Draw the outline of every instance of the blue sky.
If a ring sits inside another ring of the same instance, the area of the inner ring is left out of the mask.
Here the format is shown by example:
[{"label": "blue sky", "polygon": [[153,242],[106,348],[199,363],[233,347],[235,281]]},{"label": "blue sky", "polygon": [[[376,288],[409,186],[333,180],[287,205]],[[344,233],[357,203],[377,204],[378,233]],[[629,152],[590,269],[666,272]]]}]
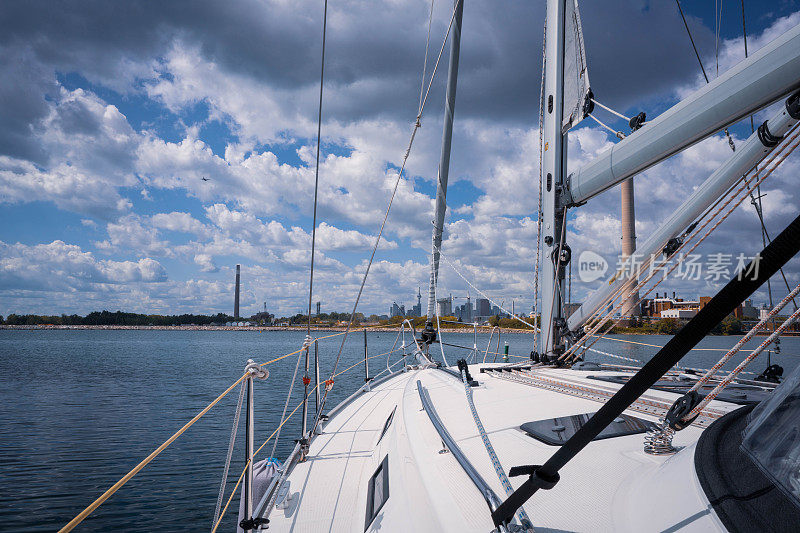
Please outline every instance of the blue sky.
[{"label": "blue sky", "polygon": [[[227,4],[174,2],[142,10],[136,1],[112,8],[103,2],[9,2],[0,7],[0,151],[0,313],[83,313],[103,309],[166,313],[232,313],[233,267],[243,264],[243,314],[266,308],[279,316],[300,312],[307,297],[322,2],[251,1]],[[495,298],[529,309],[532,299],[538,148],[537,116],[543,2],[509,1],[501,4],[466,2],[444,252],[474,284]],[[325,311],[350,309],[416,115],[429,5],[422,0],[385,4],[342,2],[330,6],[327,74],[323,115],[316,295]],[[644,110],[652,118],[704,83],[674,3],[631,0],[581,6],[589,69],[596,98],[627,114]],[[410,306],[419,286],[426,287],[434,186],[439,151],[444,68],[438,74],[360,309],[367,313],[386,313],[393,299]],[[637,232],[644,237],[689,191],[730,155],[727,144],[719,134],[637,177]],[[612,189],[569,216],[572,250],[593,249],[612,261],[619,248],[619,193]],[[750,53],[800,21],[798,1],[746,2]],[[765,184],[767,224],[775,234],[798,212],[790,178],[797,164],[794,156]],[[761,241],[752,210],[745,203],[704,247],[707,253],[736,246],[751,253]],[[715,2],[682,2],[709,76],[715,77]],[[740,2],[722,2],[719,54],[720,73],[743,59]],[[576,168],[610,146],[615,139],[586,121],[570,133],[570,165]],[[430,49],[439,50],[451,7],[436,4]],[[439,292],[466,295],[467,287],[445,263]],[[664,286],[688,297],[712,293],[711,283]],[[749,136],[749,121],[730,129],[737,142]],[[574,281],[573,298],[579,300],[594,287]]]}]

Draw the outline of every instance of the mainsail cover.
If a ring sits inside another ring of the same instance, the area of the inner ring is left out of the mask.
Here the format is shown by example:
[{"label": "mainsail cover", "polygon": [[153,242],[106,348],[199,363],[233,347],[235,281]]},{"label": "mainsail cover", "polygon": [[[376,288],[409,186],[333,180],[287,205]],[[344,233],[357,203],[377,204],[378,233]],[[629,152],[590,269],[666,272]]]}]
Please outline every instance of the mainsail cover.
[{"label": "mainsail cover", "polygon": [[564,98],[562,122],[562,134],[570,129],[584,118],[583,112],[585,101],[590,97],[590,88],[579,9],[577,0],[567,0],[565,16],[564,77]]}]

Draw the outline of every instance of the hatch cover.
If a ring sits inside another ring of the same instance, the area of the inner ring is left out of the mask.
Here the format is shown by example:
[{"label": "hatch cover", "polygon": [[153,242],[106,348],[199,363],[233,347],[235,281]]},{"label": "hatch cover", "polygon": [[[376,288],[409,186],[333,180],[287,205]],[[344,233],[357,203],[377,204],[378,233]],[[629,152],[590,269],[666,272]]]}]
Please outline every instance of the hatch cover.
[{"label": "hatch cover", "polygon": [[[595,413],[586,413],[528,422],[521,425],[520,429],[532,437],[546,444],[560,446],[576,433]],[[645,420],[630,415],[622,414],[592,440],[598,440],[646,432],[653,424]]]}]

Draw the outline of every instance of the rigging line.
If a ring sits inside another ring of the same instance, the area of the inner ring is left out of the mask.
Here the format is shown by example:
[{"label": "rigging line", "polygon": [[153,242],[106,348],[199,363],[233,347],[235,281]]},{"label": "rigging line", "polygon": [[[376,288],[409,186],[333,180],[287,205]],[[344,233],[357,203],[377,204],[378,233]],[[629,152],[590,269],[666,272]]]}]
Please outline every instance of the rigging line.
[{"label": "rigging line", "polygon": [[328,1],[324,0],[323,26],[322,41],[322,53],[319,95],[318,116],[317,139],[315,173],[315,181],[313,211],[310,268],[308,307],[308,314],[307,335],[310,335],[311,327],[311,318],[313,287],[315,247],[317,208],[318,200],[319,170],[320,149],[321,141],[321,122],[323,97],[325,56],[327,21],[327,9]]},{"label": "rigging line", "polygon": [[[337,377],[358,366],[364,363],[365,360],[369,360],[384,356],[385,355],[389,355],[394,352],[401,350],[403,348],[392,349],[392,350],[371,356],[370,356],[365,359],[361,359],[357,361],[357,362],[332,376],[332,378]],[[374,377],[370,379],[374,379]]]},{"label": "rigging line", "polygon": [[726,387],[731,383],[738,374],[770,344],[776,340],[784,330],[793,324],[800,316],[800,309],[798,309],[788,318],[749,355],[729,374],[723,378],[719,384],[709,393],[703,399],[686,417],[687,418],[697,415]]},{"label": "rigging line", "polygon": [[[623,339],[612,337],[603,337],[604,340],[608,340],[651,347],[662,349],[665,346]],[[692,348],[692,351],[727,351],[727,348]],[[598,335],[591,334],[586,334],[589,336],[598,337]]]},{"label": "rigging line", "polygon": [[[391,351],[390,353],[395,351],[396,346],[401,334],[401,330],[398,330],[398,333],[392,346]],[[386,360],[387,370],[389,367],[389,358],[387,354],[387,362]]]},{"label": "rigging line", "polygon": [[[762,243],[765,247],[767,243],[771,243],[771,239],[765,225],[761,203],[760,182],[756,188],[757,200],[754,196],[752,191],[750,192],[751,204],[753,204],[758,216],[761,225]],[[783,280],[787,291],[791,289],[790,288],[784,271],[782,267],[779,271]],[[770,280],[767,280],[767,284],[770,306],[773,306],[773,301]],[[798,310],[798,306],[795,299],[792,298],[793,307]],[[756,200],[759,204],[756,205]]]},{"label": "rigging line", "polygon": [[[461,369],[460,376],[464,386],[465,394],[473,419],[487,453],[503,488],[507,495],[511,495],[514,490],[489,438],[478,413],[474,402],[472,388],[468,382],[465,371]],[[516,513],[523,528],[527,531],[534,531],[533,527],[529,517],[523,508],[520,506]]]},{"label": "rigging line", "polygon": [[[489,348],[491,344],[492,339],[494,335],[495,331],[500,329],[499,326],[493,326],[488,340],[487,345],[482,362],[483,363],[485,363]],[[498,343],[499,341],[499,332],[498,334]],[[499,352],[499,346],[497,349],[498,349]]]},{"label": "rigging line", "polygon": [[716,76],[719,77],[719,63],[718,59],[719,55],[719,40],[721,29],[722,10],[723,8],[722,4],[719,0],[715,0],[716,7],[715,8],[715,20],[716,24],[715,39],[715,52],[716,72]]},{"label": "rigging line", "polygon": [[588,116],[598,123],[598,124],[612,133],[619,139],[624,139],[626,135],[620,131],[615,130],[597,118],[591,113],[588,113]]},{"label": "rigging line", "polygon": [[420,107],[418,118],[420,117],[424,108],[432,86],[433,80],[445,48],[445,46],[454,22],[458,8],[461,4],[461,0],[458,0],[455,4],[452,15],[439,52],[432,72],[430,80]]},{"label": "rigging line", "polygon": [[[534,302],[533,306],[534,314],[534,321],[539,320],[539,276],[541,244],[541,233],[543,217],[542,209],[543,171],[543,125],[544,103],[544,89],[546,58],[546,28],[547,22],[545,17],[543,36],[542,65],[541,74],[540,91],[539,124],[539,171],[538,194],[537,226],[536,245],[536,259],[534,275]],[[533,341],[533,350],[536,351],[538,346],[538,339],[539,331],[534,328]]]},{"label": "rigging line", "polygon": [[88,516],[98,507],[117,491],[179,437],[188,429],[201,418],[214,406],[246,378],[250,374],[244,374],[218,396],[194,417],[139,463],[131,470],[76,516],[72,520],[59,530],[59,533],[66,533],[72,530]]},{"label": "rigging line", "polygon": [[430,39],[433,13],[435,0],[431,0],[431,4],[427,34],[423,67],[421,79],[420,92],[418,113],[421,113],[422,109],[423,93],[424,89],[424,85],[426,74],[427,65]]},{"label": "rigging line", "polygon": [[765,326],[767,322],[774,319],[778,312],[784,308],[793,297],[800,293],[800,284],[798,284],[790,293],[779,302],[777,306],[773,307],[767,316],[761,320],[752,328],[727,352],[721,357],[719,361],[706,372],[692,387],[690,391],[697,391],[715,375],[737,352]]},{"label": "rigging line", "polygon": [[[211,533],[215,533],[236,491],[242,480],[247,468],[248,460],[223,509]],[[284,418],[281,423],[254,453],[255,457],[264,447],[280,430],[292,417],[302,405],[301,401],[288,416]],[[404,360],[401,358],[373,378],[376,378]],[[321,383],[319,383],[309,392],[312,393],[318,388]],[[379,357],[392,352],[383,353],[369,358]],[[361,361],[349,368],[360,365],[364,361]],[[345,370],[336,375],[339,375],[345,372]]]},{"label": "rigging line", "polygon": [[[770,238],[764,223],[763,214],[763,207],[760,183],[756,190],[756,197],[751,192],[751,202],[756,210],[759,218],[762,234],[762,243],[765,247],[767,242],[771,242]],[[748,51],[745,8],[744,0],[741,0],[742,30],[745,58],[748,58]],[[771,280],[767,280],[767,286],[770,306],[774,305],[771,288]],[[789,290],[789,285],[784,271],[781,267],[780,272],[787,290]],[[751,133],[755,132],[753,115],[751,113],[750,117]],[[798,306],[793,298],[792,300],[794,308],[798,310]],[[773,322],[773,331],[774,329],[774,320]]]},{"label": "rigging line", "polygon": [[[211,533],[215,533],[217,530],[222,520],[237,489],[241,483],[250,461],[249,458],[245,463],[243,470],[232,490],[226,504],[223,508],[218,520],[211,531]],[[253,454],[254,458],[283,426],[297,411],[302,406],[303,402],[300,402],[292,411],[269,436]],[[313,392],[320,385],[318,384],[309,392]]]},{"label": "rigging line", "polygon": [[631,118],[624,115],[616,111],[611,108],[604,105],[598,101],[591,97],[591,101],[600,107],[613,114],[629,122],[631,121]]},{"label": "rigging line", "polygon": [[[294,372],[291,380],[289,389],[283,410],[281,417],[282,420],[286,413],[287,408],[290,401],[292,392],[299,368],[301,357],[303,356],[299,355],[298,356]],[[277,435],[274,441],[272,450],[270,456],[274,458],[277,445],[279,440],[281,427],[279,426]],[[310,345],[308,341],[304,343],[306,346],[306,351]],[[305,438],[305,434],[301,437]]]},{"label": "rigging line", "polygon": [[[747,31],[746,28],[745,15],[745,11],[744,0],[741,0],[742,24],[742,33],[743,37],[745,58],[748,58]],[[750,116],[751,133],[755,133],[754,124],[754,119],[752,113]]]},{"label": "rigging line", "polygon": [[709,79],[704,68],[698,51],[693,38],[686,19],[681,5],[680,0],[676,0],[677,5],[682,19],[696,56],[704,78],[707,84]]},{"label": "rigging line", "polygon": [[244,398],[245,384],[242,383],[232,426],[231,434],[223,474],[221,480],[214,516],[212,523],[212,529],[217,522],[220,516],[221,508],[231,461],[242,407]]},{"label": "rigging line", "polygon": [[[389,200],[381,225],[354,304],[350,319],[344,333],[334,365],[332,375],[336,370],[340,360],[343,348],[355,318],[356,311],[370,270],[395,197],[409,157],[417,131],[421,126],[420,120],[447,41],[458,9],[461,4],[461,0],[457,0],[435,64],[433,68],[427,91],[424,97],[414,124],[408,145]],[[326,387],[321,406],[315,418],[312,428],[312,433],[316,428],[330,389]]]},{"label": "rigging line", "polygon": [[464,277],[461,273],[447,258],[440,248],[434,247],[439,251],[440,255],[462,280],[466,282],[470,287],[492,303],[515,319],[535,330],[536,326],[533,325],[513,314],[501,305],[489,297],[479,289],[472,284],[468,279]]}]

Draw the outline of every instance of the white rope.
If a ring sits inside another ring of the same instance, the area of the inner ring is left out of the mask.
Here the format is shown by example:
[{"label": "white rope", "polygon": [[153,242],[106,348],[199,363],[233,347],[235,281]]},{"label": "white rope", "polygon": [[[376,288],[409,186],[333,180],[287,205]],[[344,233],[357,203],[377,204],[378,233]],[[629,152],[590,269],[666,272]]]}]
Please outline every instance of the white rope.
[{"label": "white rope", "polygon": [[600,107],[613,114],[629,122],[632,120],[628,117],[604,105],[593,98],[592,97],[591,101]]},{"label": "white rope", "polygon": [[612,133],[619,139],[624,139],[625,135],[621,131],[617,131],[612,128],[601,121],[597,118],[591,113],[589,113],[588,116],[598,123],[598,124]]},{"label": "white rope", "polygon": [[479,294],[488,300],[494,305],[508,314],[513,318],[530,327],[536,330],[536,326],[533,325],[513,314],[501,305],[489,297],[479,289],[472,284],[468,279],[463,276],[460,272],[447,258],[442,252],[440,248],[436,248],[440,252],[440,257],[454,270],[456,274],[474,290]]}]

